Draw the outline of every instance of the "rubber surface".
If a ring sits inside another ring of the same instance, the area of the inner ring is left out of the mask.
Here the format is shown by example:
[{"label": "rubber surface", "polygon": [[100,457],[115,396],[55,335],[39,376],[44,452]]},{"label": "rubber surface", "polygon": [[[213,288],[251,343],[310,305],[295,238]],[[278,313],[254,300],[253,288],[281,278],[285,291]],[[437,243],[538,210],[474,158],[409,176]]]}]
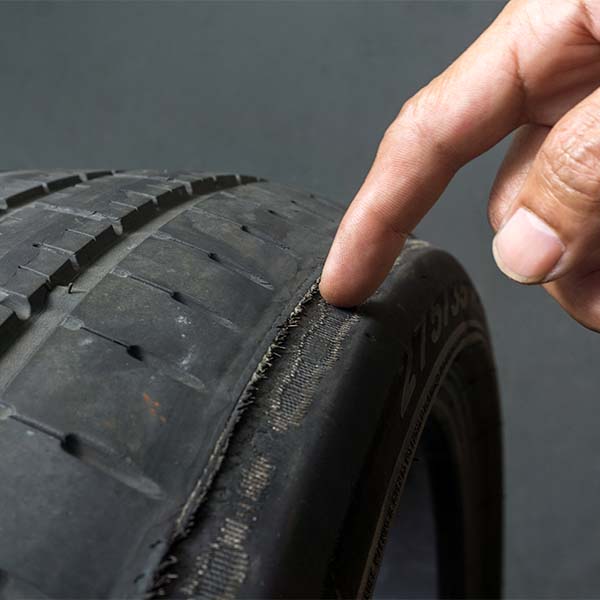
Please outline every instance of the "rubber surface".
[{"label": "rubber surface", "polygon": [[[98,171],[0,174],[0,561],[0,597],[80,598],[168,596],[205,597],[301,597],[370,595],[386,530],[386,511],[391,514],[432,402],[452,371],[467,406],[478,406],[474,392],[487,394],[464,433],[454,431],[452,439],[465,441],[469,458],[483,451],[481,460],[465,476],[469,483],[460,497],[479,498],[467,514],[482,514],[467,545],[480,553],[484,540],[491,548],[458,584],[468,595],[493,596],[499,591],[501,542],[499,420],[492,363],[481,306],[467,278],[450,257],[412,240],[381,292],[355,312],[329,308],[318,296],[317,278],[342,211],[327,200],[248,177],[208,174]],[[424,322],[431,344],[417,347]]]}]

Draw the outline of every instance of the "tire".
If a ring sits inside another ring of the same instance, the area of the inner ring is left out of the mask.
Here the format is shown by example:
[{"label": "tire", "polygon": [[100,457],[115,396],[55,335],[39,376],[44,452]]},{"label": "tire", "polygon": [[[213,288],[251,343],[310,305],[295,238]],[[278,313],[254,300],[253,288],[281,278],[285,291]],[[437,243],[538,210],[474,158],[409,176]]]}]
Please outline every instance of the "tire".
[{"label": "tire", "polygon": [[0,598],[287,597],[370,597],[388,530],[425,423],[424,447],[432,465],[442,597],[498,597],[501,583],[502,491],[499,405],[487,328],[480,301],[463,270],[449,255],[412,238],[377,295],[353,311],[329,307],[318,295],[318,276],[342,210],[327,200],[250,177],[183,173],[90,171],[0,173]]}]

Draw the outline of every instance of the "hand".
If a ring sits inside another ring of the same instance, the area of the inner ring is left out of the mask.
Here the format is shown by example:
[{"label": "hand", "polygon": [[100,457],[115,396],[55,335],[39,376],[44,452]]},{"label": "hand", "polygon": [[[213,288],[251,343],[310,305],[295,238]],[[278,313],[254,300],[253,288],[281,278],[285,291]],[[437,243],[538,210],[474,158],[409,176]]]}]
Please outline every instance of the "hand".
[{"label": "hand", "polygon": [[442,74],[408,100],[384,135],[369,174],[343,218],[323,270],[320,292],[328,302],[341,306],[355,306],[374,292],[388,273],[407,236],[437,200],[458,169],[518,128],[516,137],[500,169],[489,199],[489,218],[496,233],[493,244],[494,257],[500,269],[512,279],[527,284],[540,283],[579,323],[600,331],[600,89],[600,0],[512,0],[482,36]]}]

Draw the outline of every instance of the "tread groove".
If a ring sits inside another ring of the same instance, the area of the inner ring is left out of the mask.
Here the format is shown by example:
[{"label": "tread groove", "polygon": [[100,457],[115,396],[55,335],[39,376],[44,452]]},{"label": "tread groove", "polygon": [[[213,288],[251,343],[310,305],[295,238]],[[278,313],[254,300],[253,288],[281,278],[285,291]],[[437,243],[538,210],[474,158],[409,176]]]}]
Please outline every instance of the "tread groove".
[{"label": "tread groove", "polygon": [[240,230],[260,240],[264,243],[275,246],[287,254],[297,259],[300,258],[291,249],[261,230],[259,230],[253,226],[251,230],[248,225],[243,224],[236,220],[222,215],[198,206],[196,206],[189,209],[193,212],[207,214],[213,217],[235,225],[240,228]]},{"label": "tread groove", "polygon": [[170,362],[152,353],[145,351],[142,347],[135,345],[130,345],[127,349],[128,355],[141,362],[148,367],[157,371],[186,386],[202,393],[207,393],[207,386],[201,379]]},{"label": "tread groove", "polygon": [[34,246],[52,253],[71,259],[76,264],[78,264],[77,258],[74,252],[69,251],[52,245],[45,242],[41,242],[43,243],[34,244]]},{"label": "tread groove", "polygon": [[27,271],[44,278],[48,284],[51,284],[51,277],[46,274],[41,272],[26,265],[19,265],[19,267],[17,268]]},{"label": "tread groove", "polygon": [[80,231],[72,228],[67,228],[65,231],[71,232],[82,236],[87,237],[95,241],[97,240],[97,237],[89,233]]},{"label": "tread groove", "polygon": [[125,458],[118,455],[89,441],[77,434],[68,433],[61,440],[61,448],[68,454],[90,467],[95,468],[130,488],[154,500],[162,499],[165,495],[159,484],[141,472],[137,467]]},{"label": "tread groove", "polygon": [[[93,269],[88,265],[91,261],[80,251],[50,246],[46,242],[32,245],[44,248],[50,252],[70,259],[74,262],[82,260],[86,268],[81,268],[77,262],[77,268],[70,279],[62,279],[60,287],[54,288],[49,309],[38,312],[31,327],[24,327],[25,323],[7,305],[0,292],[0,352],[6,357],[0,374],[0,394],[4,392],[20,372],[29,359],[45,342],[50,333],[66,322],[75,309],[87,296],[87,291],[91,290],[103,280],[110,271],[156,231],[181,214],[190,210],[199,199],[203,199],[216,190],[217,179],[214,175],[188,173],[178,177],[188,177],[194,194],[181,200],[178,205],[170,205],[153,215],[148,222],[140,225],[138,231],[131,231],[121,236],[116,234],[114,223],[96,233],[101,248],[93,258]],[[176,292],[174,296],[175,300],[207,315],[213,321],[220,317],[189,295]],[[68,293],[69,287],[76,279],[79,283],[80,293]],[[224,176],[218,184],[222,186],[232,185],[233,177]],[[222,324],[237,332],[239,328],[228,320],[222,319]],[[244,183],[256,182],[256,178],[243,176]],[[136,178],[143,182],[149,175],[141,175]],[[25,317],[30,315],[20,314]]]},{"label": "tread groove", "polygon": [[39,201],[34,204],[45,210],[62,214],[76,217],[93,221],[100,222],[105,220],[110,221],[114,221],[117,219],[114,218],[96,211],[79,210],[75,208],[56,205],[44,201],[40,202]]},{"label": "tread groove", "polygon": [[134,465],[126,457],[122,457],[111,451],[74,433],[63,433],[45,423],[33,418],[19,414],[13,407],[0,401],[0,420],[11,419],[34,431],[49,437],[59,442],[62,450],[90,467],[98,469],[113,478],[133,489],[153,499],[159,499],[163,497],[164,493],[158,484],[146,476]]},{"label": "tread groove", "polygon": [[182,292],[176,291],[168,287],[140,276],[131,273],[117,266],[110,272],[119,277],[128,278],[132,280],[163,292],[170,296],[172,300],[206,315],[212,321],[226,328],[236,332],[240,332],[240,327],[230,320],[207,307],[200,300]]},{"label": "tread groove", "polygon": [[[39,179],[27,179],[27,175],[33,173],[25,171],[9,175],[5,181],[0,180],[0,223],[15,209],[20,208],[44,196],[73,187],[84,182],[116,175],[117,171],[103,170],[64,175],[55,180],[43,181],[43,177]],[[23,189],[3,196],[2,191],[2,183],[9,186],[19,184],[23,184]]]},{"label": "tread groove", "polygon": [[[290,199],[289,202],[294,205],[299,212],[303,212],[311,215],[319,219],[329,223],[335,225],[337,224],[335,220],[328,217],[308,207],[304,204],[302,204],[293,199]],[[280,196],[271,190],[265,188],[260,191],[278,200]],[[309,196],[314,199],[316,195],[312,194]]]},{"label": "tread groove", "polygon": [[207,386],[201,379],[170,362],[145,350],[141,346],[134,344],[129,344],[124,341],[87,326],[79,322],[75,319],[70,319],[70,324],[76,326],[70,328],[77,328],[124,348],[127,354],[134,359],[182,384],[204,394],[207,390]]},{"label": "tread groove", "polygon": [[[258,207],[262,207],[260,201],[253,197],[245,196],[240,196],[232,193],[220,191],[220,194],[228,198],[252,204]],[[289,222],[289,217],[283,215],[271,208],[265,208],[266,212],[279,220],[283,220],[285,223]],[[311,233],[314,234],[314,228],[308,225],[296,221],[294,225]],[[265,192],[276,198],[278,196],[268,190],[261,189],[261,193]]]},{"label": "tread groove", "polygon": [[226,328],[238,333],[240,332],[240,328],[236,323],[212,310],[206,306],[199,300],[188,294],[182,292],[174,291],[172,295],[173,300],[192,309],[205,313],[211,320],[216,322]]},{"label": "tread groove", "polygon": [[11,419],[22,424],[31,429],[62,442],[64,435],[60,432],[47,424],[42,423],[35,419],[19,414],[14,407],[0,401],[0,421],[7,419]]},{"label": "tread groove", "polygon": [[242,266],[213,252],[202,247],[161,232],[160,234],[152,236],[156,239],[168,241],[190,248],[206,256],[212,262],[224,269],[240,276],[251,282],[268,290],[274,290],[273,285],[259,276],[252,273],[247,270]]}]

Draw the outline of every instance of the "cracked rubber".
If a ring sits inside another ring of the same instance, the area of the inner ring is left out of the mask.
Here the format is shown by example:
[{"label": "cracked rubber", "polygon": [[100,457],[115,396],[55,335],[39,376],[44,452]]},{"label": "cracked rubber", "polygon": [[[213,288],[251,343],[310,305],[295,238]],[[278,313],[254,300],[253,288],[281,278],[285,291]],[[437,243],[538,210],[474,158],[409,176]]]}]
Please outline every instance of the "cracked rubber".
[{"label": "cracked rubber", "polygon": [[372,592],[385,538],[418,442],[425,427],[436,499],[442,596],[495,597],[501,590],[501,482],[500,420],[492,357],[481,304],[466,275],[449,255],[411,239],[385,284],[372,299],[351,312],[327,306],[318,294],[318,276],[342,210],[325,199],[246,176],[182,172],[106,172],[0,172],[0,598],[103,598],[368,597]]}]

